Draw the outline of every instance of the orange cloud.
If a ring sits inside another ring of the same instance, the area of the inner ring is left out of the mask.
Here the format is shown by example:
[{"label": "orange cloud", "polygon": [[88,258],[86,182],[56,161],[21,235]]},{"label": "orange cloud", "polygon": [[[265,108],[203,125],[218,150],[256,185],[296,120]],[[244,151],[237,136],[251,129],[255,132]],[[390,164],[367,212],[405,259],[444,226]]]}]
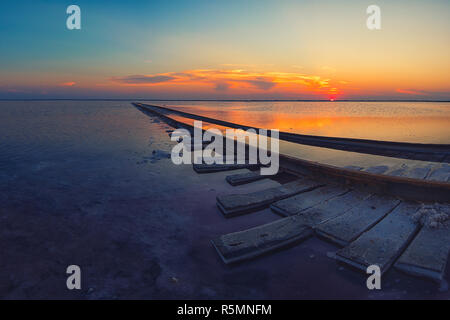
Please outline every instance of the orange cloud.
[{"label": "orange cloud", "polygon": [[75,82],[64,82],[66,83],[61,83],[60,86],[64,86],[69,87],[73,86],[77,83]]},{"label": "orange cloud", "polygon": [[199,70],[191,70],[180,72],[173,72],[145,75],[133,75],[121,77],[112,77],[110,80],[122,86],[153,86],[170,85],[197,87],[208,86],[218,91],[244,90],[247,91],[270,91],[274,89],[291,92],[305,91],[319,94],[336,95],[342,93],[336,86],[331,84],[333,80],[314,75],[308,75],[300,73],[274,72],[252,72],[241,69],[226,70],[214,69],[201,69]]},{"label": "orange cloud", "polygon": [[423,92],[411,90],[396,89],[396,92],[404,94],[415,95],[426,95],[428,94]]}]

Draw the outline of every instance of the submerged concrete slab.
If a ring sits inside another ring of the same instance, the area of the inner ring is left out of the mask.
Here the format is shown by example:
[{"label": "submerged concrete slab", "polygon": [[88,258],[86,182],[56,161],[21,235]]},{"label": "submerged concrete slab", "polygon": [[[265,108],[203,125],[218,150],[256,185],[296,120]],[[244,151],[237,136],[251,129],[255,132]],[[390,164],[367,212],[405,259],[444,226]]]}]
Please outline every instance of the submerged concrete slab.
[{"label": "submerged concrete slab", "polygon": [[228,217],[246,213],[266,207],[274,202],[300,193],[312,190],[322,185],[323,184],[307,179],[301,179],[283,185],[279,187],[272,188],[257,192],[246,194],[239,194],[223,195],[217,196],[217,204],[225,216]]},{"label": "submerged concrete slab", "polygon": [[363,170],[363,171],[375,174],[382,174],[388,171],[389,169],[389,167],[385,165],[377,165],[379,166],[374,166],[364,169]]},{"label": "submerged concrete slab", "polygon": [[405,164],[400,164],[402,165],[391,168],[386,174],[388,175],[411,178],[416,179],[425,179],[430,173],[434,165],[430,164],[421,164],[413,165],[413,166]]},{"label": "submerged concrete slab", "polygon": [[313,190],[306,193],[304,193],[276,202],[271,205],[271,209],[278,214],[284,216],[288,216],[295,215],[301,212],[314,206],[319,204],[324,201],[329,200],[337,196],[342,195],[350,190],[340,186],[325,186]]},{"label": "submerged concrete slab", "polygon": [[437,167],[430,173],[426,179],[429,180],[434,180],[438,181],[449,182],[450,180],[450,165],[444,163]]},{"label": "submerged concrete slab", "polygon": [[425,179],[429,174],[432,168],[432,165],[430,164],[426,165],[418,165],[411,168],[406,172],[405,176],[409,178],[420,179]]},{"label": "submerged concrete slab", "polygon": [[407,176],[407,173],[410,168],[408,165],[403,163],[402,165],[392,167],[387,173],[386,171],[386,175],[403,177]]},{"label": "submerged concrete slab", "polygon": [[365,168],[362,167],[360,166],[351,165],[347,165],[349,166],[344,166],[344,169],[347,169],[356,171],[360,171]]},{"label": "submerged concrete slab", "polygon": [[434,229],[427,227],[423,227],[417,236],[395,264],[395,268],[408,274],[427,278],[439,282],[444,281],[444,275],[450,250],[450,221],[446,221],[444,228]]},{"label": "submerged concrete slab", "polygon": [[255,169],[259,168],[259,165],[255,164],[210,164],[212,165],[206,164],[194,164],[193,167],[194,171],[195,171],[200,174],[203,173],[210,173],[214,172],[227,171],[241,169]]},{"label": "submerged concrete slab", "polygon": [[296,216],[284,218],[261,226],[238,232],[227,234],[213,240],[212,242],[223,261],[228,264],[238,262],[256,257],[266,253],[292,245],[308,238],[313,234],[312,228],[303,225],[303,221]]},{"label": "submerged concrete slab", "polygon": [[342,195],[334,197],[310,208],[301,212],[296,216],[303,221],[303,224],[313,227],[345,213],[352,208],[356,206],[369,197],[371,195],[366,193],[357,191],[350,191]]},{"label": "submerged concrete slab", "polygon": [[364,232],[372,227],[376,224],[395,208],[400,202],[400,200],[376,195],[374,195],[366,200],[361,202],[356,206],[351,209],[344,214],[330,220],[315,227],[315,230],[317,234],[341,246],[345,246],[356,239]]},{"label": "submerged concrete slab", "polygon": [[[336,201],[330,200],[320,206],[314,207],[299,214],[277,220],[277,221],[246,230],[221,236],[213,241],[214,246],[225,263],[229,263],[236,262],[255,257],[279,249],[290,246],[303,240],[309,237],[313,234],[312,226],[343,213],[347,210],[351,202],[357,200],[362,201],[366,196],[358,192],[350,192],[346,195],[335,198]],[[341,206],[337,203],[345,203]],[[337,200],[336,199],[346,197],[343,199]]]},{"label": "submerged concrete slab", "polygon": [[372,265],[376,265],[380,267],[382,273],[389,269],[390,267],[411,241],[421,226],[414,222],[411,216],[419,210],[420,204],[403,202],[370,230],[364,233],[356,240],[351,243],[346,247],[336,252],[336,259],[349,265],[357,268],[365,272],[368,266]]},{"label": "submerged concrete slab", "polygon": [[261,175],[259,171],[251,171],[249,172],[240,174],[236,174],[230,175],[226,177],[226,180],[230,185],[235,186],[244,184],[260,180],[271,177],[269,176]]}]

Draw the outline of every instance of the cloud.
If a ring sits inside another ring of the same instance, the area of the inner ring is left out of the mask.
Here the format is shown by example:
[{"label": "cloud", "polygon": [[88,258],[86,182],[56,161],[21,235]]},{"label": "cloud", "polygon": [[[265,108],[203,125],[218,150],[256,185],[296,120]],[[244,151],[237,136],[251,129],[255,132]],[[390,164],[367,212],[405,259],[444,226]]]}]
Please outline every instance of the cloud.
[{"label": "cloud", "polygon": [[154,84],[167,82],[176,79],[175,77],[163,75],[155,75],[151,76],[141,75],[130,75],[132,76],[120,77],[115,77],[111,78],[112,81],[127,84]]},{"label": "cloud", "polygon": [[262,90],[269,90],[277,84],[270,81],[260,80],[246,80],[246,82]]},{"label": "cloud", "polygon": [[221,82],[223,83],[217,83],[215,87],[215,90],[220,91],[227,91],[229,88],[229,84],[225,82]]},{"label": "cloud", "polygon": [[408,90],[400,89],[396,89],[396,92],[404,94],[415,95],[428,95],[427,93],[414,90]]},{"label": "cloud", "polygon": [[332,86],[332,80],[316,75],[310,75],[293,72],[264,72],[250,71],[243,69],[198,69],[196,70],[190,70],[162,73],[147,75],[132,75],[120,77],[113,77],[108,79],[122,86],[139,86],[143,87],[162,86],[169,86],[173,89],[174,86],[184,86],[189,90],[194,90],[199,89],[204,91],[206,86],[217,91],[231,91],[248,92],[261,91],[272,92],[274,88],[283,91],[288,91],[292,94],[306,92],[317,94],[341,93],[334,83]]},{"label": "cloud", "polygon": [[76,85],[76,82],[70,81],[72,82],[68,82],[60,83],[60,86],[67,87],[71,87]]}]

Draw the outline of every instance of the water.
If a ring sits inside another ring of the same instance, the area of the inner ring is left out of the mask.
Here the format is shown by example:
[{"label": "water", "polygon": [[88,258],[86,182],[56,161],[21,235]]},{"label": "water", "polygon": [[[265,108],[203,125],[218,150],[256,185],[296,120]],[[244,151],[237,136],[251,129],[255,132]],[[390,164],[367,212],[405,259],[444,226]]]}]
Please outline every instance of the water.
[{"label": "water", "polygon": [[434,143],[450,144],[450,102],[158,102],[153,104],[161,104],[189,112],[241,124],[296,133],[326,136],[405,142]]},{"label": "water", "polygon": [[[113,157],[127,149],[132,149],[139,139],[148,139],[145,135],[135,136],[140,128],[139,115],[132,112],[134,108],[127,102],[49,101],[23,101],[11,102],[1,101],[0,106],[0,168],[11,168],[23,165],[33,166],[41,162],[50,161],[69,160],[77,158]],[[134,134],[130,132],[134,127]]]},{"label": "water", "polygon": [[[432,283],[413,279],[391,270],[383,280],[384,291],[378,294],[367,292],[364,276],[346,269],[341,271],[326,254],[337,249],[328,243],[313,239],[288,250],[232,268],[223,265],[209,242],[219,235],[252,227],[278,219],[269,209],[229,220],[222,218],[216,206],[216,195],[238,191],[244,193],[268,188],[264,185],[229,186],[225,181],[226,172],[209,175],[196,175],[190,166],[174,166],[168,157],[172,146],[167,133],[168,127],[146,116],[126,101],[72,101],[4,102],[0,103],[0,218],[2,227],[0,234],[0,298],[108,298],[260,299],[327,298],[448,298],[448,293],[440,293]],[[355,162],[355,154],[296,145],[299,155],[327,162]],[[246,105],[252,106],[252,114],[262,115],[260,108],[284,108],[278,104],[236,103],[217,104],[220,108],[212,110],[215,103],[202,103],[204,113],[218,112],[232,118],[230,106],[245,116],[245,110],[237,110]],[[82,291],[67,291],[65,269],[72,264],[81,265],[83,277]],[[438,108],[432,107],[429,114],[437,118]],[[257,121],[248,116],[232,120]],[[360,156],[365,159],[369,158],[378,163],[380,158]],[[195,103],[188,102],[189,108],[195,109]],[[172,278],[178,278],[180,283],[173,283]]]},{"label": "water", "polygon": [[[149,102],[150,104],[164,105],[171,108],[245,125],[303,134],[407,142],[450,144],[450,103],[406,102],[191,102],[172,102],[168,101],[156,102]],[[436,165],[422,161],[408,160],[321,148],[280,141],[280,153],[303,159],[341,167],[356,166],[365,168],[373,166],[384,165],[394,170],[404,165],[425,167]],[[172,117],[192,124],[193,120],[187,119],[180,116],[170,115]],[[203,123],[205,129],[218,126],[211,124]]]},{"label": "water", "polygon": [[[129,101],[0,101],[0,168],[13,170],[20,167],[45,165],[49,162],[61,160],[69,161],[76,159],[114,158],[135,147],[148,137],[142,123],[142,115],[135,112]],[[163,105],[194,113],[238,123],[283,131],[317,135],[428,143],[450,143],[450,103],[437,102],[286,102],[180,102],[161,101],[148,103]],[[360,154],[281,142],[280,152],[308,160],[341,166],[352,165],[367,166],[383,164],[395,166],[414,161]]]}]

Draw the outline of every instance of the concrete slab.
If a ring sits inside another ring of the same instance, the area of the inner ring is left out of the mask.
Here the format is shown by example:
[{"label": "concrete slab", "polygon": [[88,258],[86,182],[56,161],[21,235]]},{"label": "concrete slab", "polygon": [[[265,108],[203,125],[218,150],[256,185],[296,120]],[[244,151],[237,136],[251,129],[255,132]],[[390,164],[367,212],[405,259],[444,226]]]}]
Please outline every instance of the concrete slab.
[{"label": "concrete slab", "polygon": [[341,250],[337,251],[336,256],[337,260],[357,268],[365,272],[368,266],[373,265],[378,265],[382,273],[389,269],[390,267],[412,240],[421,226],[413,221],[412,215],[416,213],[421,205],[414,203],[403,202],[397,207],[380,222],[370,230],[364,233],[357,239]]},{"label": "concrete slab", "polygon": [[345,246],[356,239],[364,232],[372,227],[376,224],[395,208],[400,202],[400,200],[376,195],[372,195],[369,199],[365,200],[344,214],[337,217],[315,227],[315,230],[317,234],[341,246]]},{"label": "concrete slab", "polygon": [[284,216],[288,216],[295,215],[303,211],[321,203],[322,202],[344,194],[351,190],[338,186],[324,186],[308,192],[304,193],[276,202],[271,205],[271,209],[278,214]]},{"label": "concrete slab", "polygon": [[229,217],[254,211],[268,206],[274,202],[300,193],[312,190],[322,185],[322,184],[312,180],[306,179],[301,179],[283,185],[279,187],[272,188],[262,191],[245,194],[239,194],[221,195],[217,196],[217,204],[225,216]]},{"label": "concrete slab", "polygon": [[304,226],[302,220],[296,216],[285,218],[260,226],[242,231],[224,235],[212,241],[213,244],[223,261],[228,264],[238,262],[256,257],[269,252],[289,246],[306,239],[313,234],[311,228]]}]

